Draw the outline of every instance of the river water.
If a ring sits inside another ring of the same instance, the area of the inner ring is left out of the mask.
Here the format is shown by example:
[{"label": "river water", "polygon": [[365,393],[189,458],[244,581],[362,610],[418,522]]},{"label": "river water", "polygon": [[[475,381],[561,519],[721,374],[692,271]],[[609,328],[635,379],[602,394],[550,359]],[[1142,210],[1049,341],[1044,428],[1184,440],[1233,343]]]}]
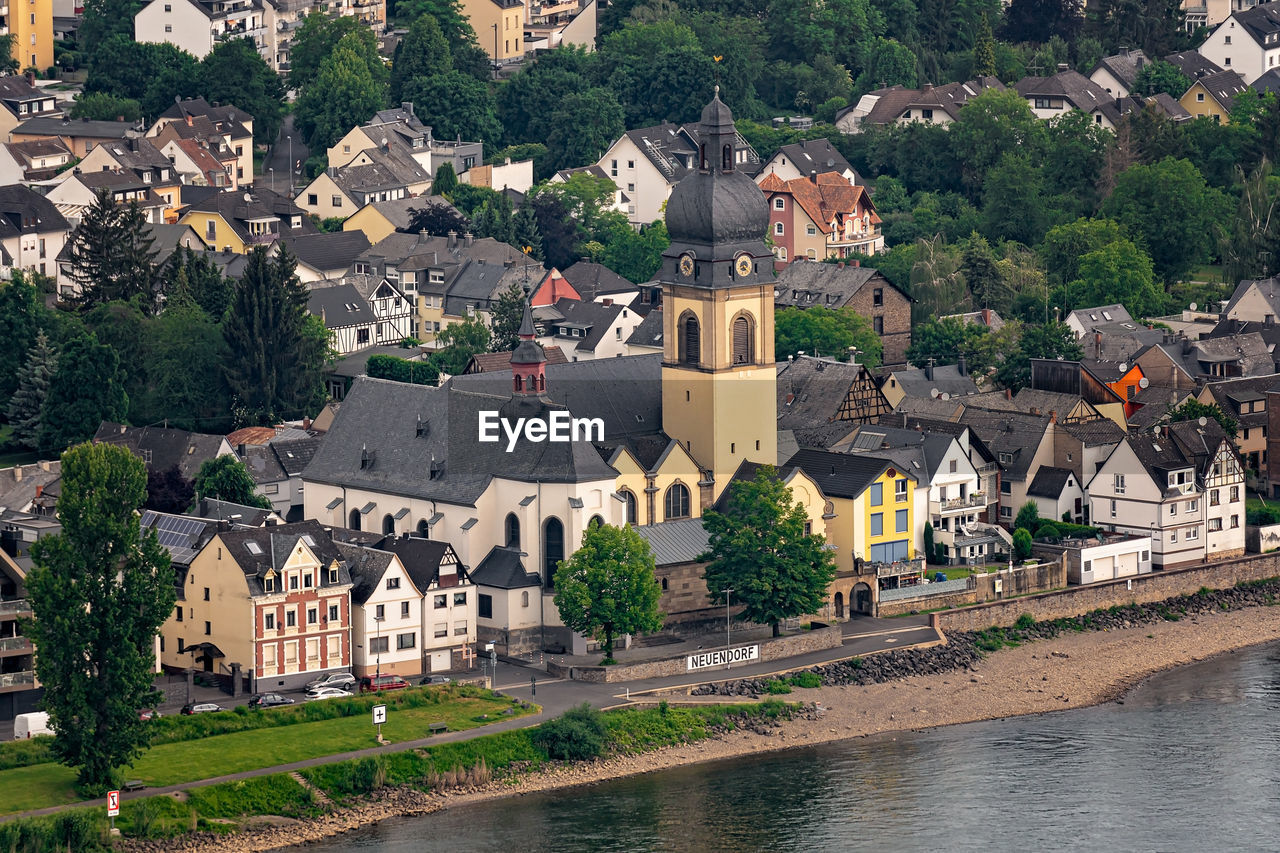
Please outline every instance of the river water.
[{"label": "river water", "polygon": [[1129,693],[1124,703],[860,740],[766,756],[704,764],[577,789],[456,808],[424,817],[385,822],[362,832],[307,847],[307,851],[366,851],[370,853],[563,851],[567,853],[622,851],[759,851],[806,850],[943,851],[1253,851],[1280,851],[1280,647],[1268,645],[1160,674]]}]

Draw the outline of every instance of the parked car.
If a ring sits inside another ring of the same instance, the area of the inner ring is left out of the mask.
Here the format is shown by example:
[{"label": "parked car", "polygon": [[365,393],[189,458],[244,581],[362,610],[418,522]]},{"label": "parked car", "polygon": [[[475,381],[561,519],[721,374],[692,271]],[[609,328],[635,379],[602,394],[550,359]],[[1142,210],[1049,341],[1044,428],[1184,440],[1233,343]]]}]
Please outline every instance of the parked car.
[{"label": "parked car", "polygon": [[452,682],[452,678],[444,675],[430,675],[422,678],[419,684],[422,685],[435,685],[448,684]]},{"label": "parked car", "polygon": [[273,692],[256,694],[249,699],[248,706],[251,708],[267,708],[294,704],[295,700]]},{"label": "parked car", "polygon": [[158,710],[152,709],[140,709],[138,712],[138,716],[140,720],[146,721],[161,717],[162,715]]},{"label": "parked car", "polygon": [[408,688],[409,683],[399,676],[393,675],[383,675],[379,676],[366,676],[360,680],[360,693],[389,690]]},{"label": "parked car", "polygon": [[47,712],[30,712],[17,715],[14,722],[14,739],[19,740],[28,739],[35,736],[44,735],[54,735],[53,731],[49,725],[49,716]]},{"label": "parked car", "polygon": [[191,715],[201,713],[224,711],[226,709],[216,703],[207,702],[203,703],[188,703],[181,708],[180,713],[183,715]]},{"label": "parked car", "polygon": [[342,697],[348,697],[353,695],[350,691],[332,687],[322,687],[308,691],[304,698],[305,701],[314,701]]},{"label": "parked car", "polygon": [[357,683],[356,677],[349,673],[343,672],[335,672],[320,677],[306,685],[308,691],[315,689],[327,687],[338,688],[345,690],[349,690],[355,687]]}]

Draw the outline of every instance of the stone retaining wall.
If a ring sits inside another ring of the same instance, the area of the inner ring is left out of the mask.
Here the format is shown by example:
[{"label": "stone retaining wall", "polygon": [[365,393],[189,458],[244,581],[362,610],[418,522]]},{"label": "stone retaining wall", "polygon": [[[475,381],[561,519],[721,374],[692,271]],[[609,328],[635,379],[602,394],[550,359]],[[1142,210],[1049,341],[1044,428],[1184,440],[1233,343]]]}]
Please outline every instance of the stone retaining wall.
[{"label": "stone retaining wall", "polygon": [[[606,667],[596,666],[568,666],[552,662],[547,665],[550,677],[565,677],[593,683],[611,683],[687,674],[687,653],[676,657]],[[815,621],[812,629],[787,636],[744,643],[760,645],[760,661],[770,661],[838,647],[843,643],[842,631],[839,625],[828,626]],[[711,674],[718,670],[708,669]]]},{"label": "stone retaining wall", "polygon": [[[888,601],[882,599],[878,602],[876,615],[880,617],[890,617],[922,610],[930,610],[940,608],[959,608],[1019,595],[1062,589],[1067,586],[1064,560],[1057,559],[1052,561],[1032,566],[1014,568],[1012,574],[1008,571],[971,576],[968,590],[945,593],[934,596],[925,595],[913,598]],[[1001,581],[1001,592],[997,594],[994,583],[998,577]]]},{"label": "stone retaining wall", "polygon": [[1149,603],[1195,592],[1202,588],[1225,589],[1240,583],[1280,577],[1280,553],[1258,555],[1090,584],[1047,593],[1042,593],[930,614],[932,623],[945,632],[983,630],[992,626],[1010,626],[1024,613],[1040,621],[1076,616],[1095,610],[1138,603]]}]

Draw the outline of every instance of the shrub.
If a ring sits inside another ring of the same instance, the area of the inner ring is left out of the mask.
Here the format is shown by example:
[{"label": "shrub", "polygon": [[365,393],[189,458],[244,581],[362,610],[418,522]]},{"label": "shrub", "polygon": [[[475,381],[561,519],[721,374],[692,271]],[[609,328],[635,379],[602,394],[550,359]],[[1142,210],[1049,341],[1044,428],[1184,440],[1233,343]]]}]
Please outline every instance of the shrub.
[{"label": "shrub", "polygon": [[1044,523],[1038,527],[1035,534],[1035,538],[1040,540],[1055,541],[1060,538],[1060,533],[1058,527],[1051,523]]},{"label": "shrub", "polygon": [[809,671],[793,674],[790,680],[793,685],[797,687],[809,689],[817,688],[821,686],[821,677],[816,673]]},{"label": "shrub", "polygon": [[1012,538],[1013,542],[1014,556],[1019,561],[1028,559],[1032,553],[1032,540],[1031,535],[1026,528],[1018,528],[1014,533]]},{"label": "shrub", "polygon": [[1018,617],[1014,624],[1014,627],[1020,630],[1027,630],[1031,628],[1035,625],[1035,618],[1029,613],[1024,613]]},{"label": "shrub", "polygon": [[603,753],[607,728],[599,712],[585,703],[567,711],[560,717],[543,724],[536,729],[532,737],[533,743],[553,759],[580,761],[596,758]]},{"label": "shrub", "polygon": [[778,679],[772,679],[765,684],[766,692],[771,695],[777,695],[788,694],[792,692],[792,688],[788,682]]}]

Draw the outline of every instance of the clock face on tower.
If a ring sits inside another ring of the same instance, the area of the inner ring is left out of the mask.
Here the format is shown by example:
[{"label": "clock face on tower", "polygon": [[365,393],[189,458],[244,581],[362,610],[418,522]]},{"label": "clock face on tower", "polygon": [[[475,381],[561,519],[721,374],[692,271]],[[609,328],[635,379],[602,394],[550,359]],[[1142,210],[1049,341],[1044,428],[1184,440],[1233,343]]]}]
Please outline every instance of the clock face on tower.
[{"label": "clock face on tower", "polygon": [[678,262],[678,269],[681,275],[688,277],[692,275],[694,271],[694,260],[691,254],[686,253],[681,255]]},{"label": "clock face on tower", "polygon": [[752,257],[746,253],[738,256],[735,263],[735,268],[736,272],[739,277],[746,277],[752,273],[754,266]]}]

